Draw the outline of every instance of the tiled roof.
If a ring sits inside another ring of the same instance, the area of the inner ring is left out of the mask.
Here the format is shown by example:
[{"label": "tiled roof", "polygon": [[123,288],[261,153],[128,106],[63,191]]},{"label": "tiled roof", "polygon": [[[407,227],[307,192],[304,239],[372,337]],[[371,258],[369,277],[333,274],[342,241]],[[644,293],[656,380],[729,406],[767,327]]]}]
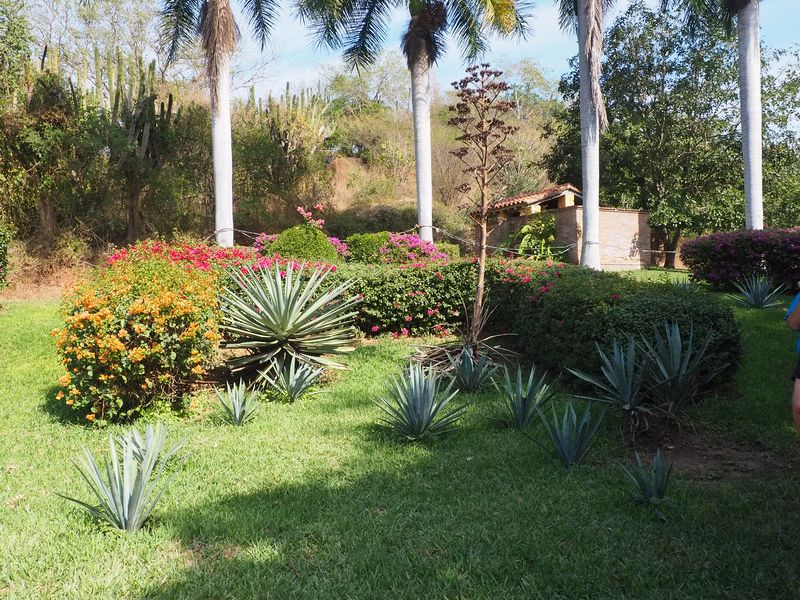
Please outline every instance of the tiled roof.
[{"label": "tiled roof", "polygon": [[559,196],[568,191],[570,191],[579,196],[581,196],[580,190],[570,184],[563,184],[561,185],[543,189],[532,192],[520,194],[500,200],[492,205],[489,210],[491,212],[511,207],[518,206],[538,204]]}]

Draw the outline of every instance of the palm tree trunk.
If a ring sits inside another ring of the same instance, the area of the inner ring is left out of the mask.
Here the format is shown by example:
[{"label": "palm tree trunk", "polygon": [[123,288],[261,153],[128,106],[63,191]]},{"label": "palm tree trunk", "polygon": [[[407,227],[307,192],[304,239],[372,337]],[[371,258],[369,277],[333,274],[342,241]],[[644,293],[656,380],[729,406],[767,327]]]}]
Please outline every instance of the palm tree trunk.
[{"label": "palm tree trunk", "polygon": [[601,269],[599,239],[599,175],[600,171],[599,154],[600,121],[598,109],[593,100],[591,92],[592,85],[589,61],[586,52],[589,24],[585,0],[578,0],[578,25],[580,89],[579,94],[581,130],[582,177],[583,221],[582,244],[580,265],[595,269]]},{"label": "palm tree trunk", "polygon": [[231,84],[230,65],[230,54],[226,54],[219,62],[216,98],[212,93],[212,144],[215,197],[215,219],[216,241],[221,247],[232,247],[234,242],[233,219],[232,184],[232,147],[230,91]]},{"label": "palm tree trunk", "polygon": [[431,65],[426,52],[420,51],[415,54],[415,58],[409,65],[411,75],[415,152],[418,219],[419,235],[424,240],[433,241],[432,230],[432,175],[430,113],[430,77]]},{"label": "palm tree trunk", "polygon": [[759,0],[749,0],[737,13],[741,113],[742,127],[746,214],[746,228],[751,229],[763,229],[762,153],[762,113],[761,90],[761,63],[759,21]]}]

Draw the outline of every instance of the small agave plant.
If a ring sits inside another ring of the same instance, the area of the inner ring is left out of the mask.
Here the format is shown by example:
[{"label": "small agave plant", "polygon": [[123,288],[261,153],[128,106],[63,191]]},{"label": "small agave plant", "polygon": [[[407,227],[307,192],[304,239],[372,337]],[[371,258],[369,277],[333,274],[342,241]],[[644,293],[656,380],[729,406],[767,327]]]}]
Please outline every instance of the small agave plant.
[{"label": "small agave plant", "polygon": [[772,281],[766,274],[760,273],[751,273],[743,277],[733,284],[740,294],[726,294],[730,297],[749,307],[762,309],[769,308],[779,305],[780,303],[776,298],[787,289],[783,284],[775,286]]},{"label": "small agave plant", "polygon": [[273,363],[272,367],[262,372],[261,379],[286,401],[291,402],[298,400],[307,393],[310,388],[316,383],[324,372],[324,367],[315,367],[297,360],[293,355],[290,360],[276,359]]},{"label": "small agave plant", "polygon": [[456,423],[466,410],[466,406],[461,406],[445,413],[447,406],[457,394],[457,390],[451,391],[453,384],[452,380],[443,390],[440,376],[434,369],[424,367],[418,363],[412,363],[402,376],[393,378],[388,390],[388,397],[373,402],[385,413],[381,421],[386,427],[410,440],[418,440],[439,435],[457,429]]},{"label": "small agave plant", "polygon": [[554,407],[552,411],[552,423],[540,411],[539,413],[560,460],[565,467],[569,469],[578,464],[584,459],[591,447],[596,436],[603,417],[602,413],[596,421],[592,422],[591,408],[588,404],[580,419],[578,418],[572,405],[568,403],[562,416],[559,420]]},{"label": "small agave plant", "polygon": [[236,426],[242,426],[252,419],[258,407],[258,391],[248,389],[243,379],[238,382],[233,384],[227,383],[225,391],[216,390],[217,397],[221,406],[223,419],[229,423]]},{"label": "small agave plant", "polygon": [[[147,425],[143,435],[135,428],[121,435],[109,435],[109,455],[101,468],[90,450],[84,448],[82,456],[73,462],[95,497],[96,504],[61,495],[66,499],[83,507],[94,517],[120,530],[138,531],[148,519],[157,503],[177,474],[177,469],[167,478],[164,472],[166,466],[183,446],[185,438],[165,452],[167,429],[163,424]],[[180,462],[181,466],[185,461],[185,457]]]},{"label": "small agave plant", "polygon": [[504,367],[504,375],[502,387],[495,379],[494,384],[497,389],[504,397],[508,415],[507,423],[512,428],[521,429],[530,425],[535,415],[556,395],[552,385],[547,381],[545,372],[536,380],[536,368],[532,365],[526,384],[524,384],[522,371],[521,367],[517,367],[515,377],[510,374],[508,368]]},{"label": "small agave plant", "polygon": [[453,380],[457,389],[463,392],[473,392],[478,390],[485,385],[496,371],[496,367],[492,366],[489,357],[485,354],[478,359],[475,358],[473,350],[470,346],[466,345],[456,357],[450,357],[451,369]]},{"label": "small agave plant", "polygon": [[636,464],[629,467],[622,466],[624,471],[637,487],[629,493],[636,502],[651,506],[662,520],[666,520],[663,506],[675,503],[665,497],[669,483],[673,464],[664,460],[659,449],[656,453],[649,468],[644,466],[638,453],[635,454]]}]

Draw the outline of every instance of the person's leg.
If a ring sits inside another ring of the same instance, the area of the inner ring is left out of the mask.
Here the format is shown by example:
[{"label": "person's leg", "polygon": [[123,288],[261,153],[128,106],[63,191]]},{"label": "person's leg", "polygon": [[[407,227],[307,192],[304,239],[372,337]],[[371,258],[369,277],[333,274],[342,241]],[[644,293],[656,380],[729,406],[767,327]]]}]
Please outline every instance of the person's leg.
[{"label": "person's leg", "polygon": [[796,378],[794,381],[794,385],[792,403],[793,414],[795,423],[799,432],[800,430],[800,378]]}]

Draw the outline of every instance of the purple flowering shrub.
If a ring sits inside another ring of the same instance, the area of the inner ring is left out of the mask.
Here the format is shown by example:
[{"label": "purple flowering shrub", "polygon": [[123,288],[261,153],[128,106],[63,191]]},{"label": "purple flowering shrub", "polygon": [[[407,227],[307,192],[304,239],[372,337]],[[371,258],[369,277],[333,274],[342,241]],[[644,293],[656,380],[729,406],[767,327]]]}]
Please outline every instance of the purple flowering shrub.
[{"label": "purple flowering shrub", "polygon": [[778,283],[782,283],[792,288],[796,287],[800,276],[800,227],[789,229],[747,230],[718,233],[702,236],[684,243],[681,252],[681,259],[691,271],[694,278],[708,282],[717,287],[729,287],[744,275],[756,272],[767,273]]},{"label": "purple flowering shrub", "polygon": [[423,240],[415,234],[403,233],[405,234],[390,234],[388,240],[379,250],[382,262],[397,264],[411,264],[424,263],[432,261],[445,261],[449,257],[446,253],[439,251],[434,243]]}]

